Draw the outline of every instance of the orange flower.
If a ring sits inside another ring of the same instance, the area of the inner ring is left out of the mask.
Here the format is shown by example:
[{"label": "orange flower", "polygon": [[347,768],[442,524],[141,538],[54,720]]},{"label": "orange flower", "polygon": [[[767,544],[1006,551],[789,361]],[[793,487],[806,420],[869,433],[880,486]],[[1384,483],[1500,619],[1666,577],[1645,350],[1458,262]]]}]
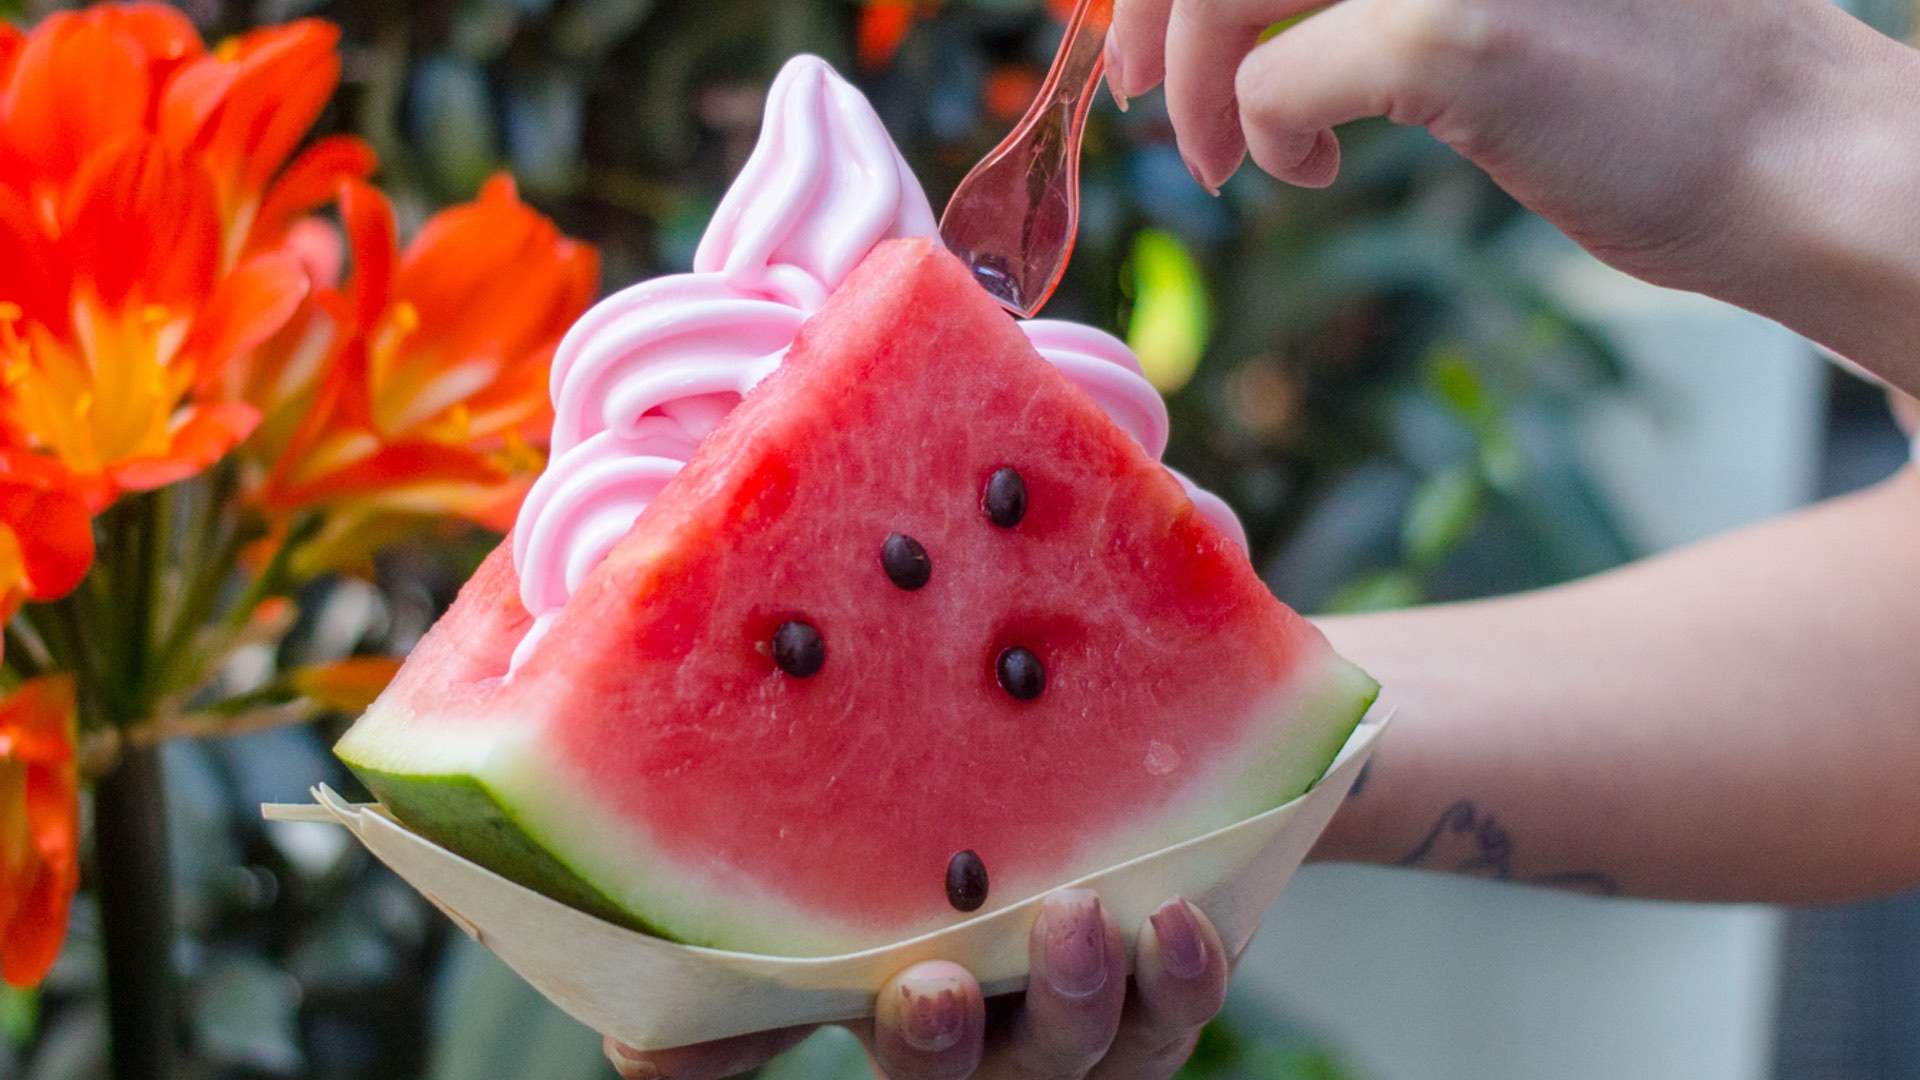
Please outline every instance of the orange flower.
[{"label": "orange flower", "polygon": [[989,115],[996,121],[1009,122],[1020,117],[1030,105],[1041,86],[1041,74],[1025,64],[1007,64],[997,68],[989,74],[983,89],[983,102]]},{"label": "orange flower", "polygon": [[920,13],[914,0],[867,0],[859,16],[856,33],[856,51],[861,64],[869,68],[880,68],[890,62],[907,36]]},{"label": "orange flower", "polygon": [[77,793],[77,772],[74,758],[75,718],[74,688],[70,676],[58,675],[29,680],[0,702],[0,978],[17,987],[34,986],[47,974],[65,937],[70,903],[79,881]]},{"label": "orange flower", "polygon": [[308,289],[298,261],[280,252],[254,256],[229,273],[220,273],[213,192],[205,177],[150,136],[135,135],[93,158],[68,187],[52,236],[34,227],[6,189],[0,187],[0,246],[25,256],[0,268],[0,435],[14,449],[48,453],[73,473],[90,507],[98,509],[123,490],[143,490],[180,480],[216,460],[250,431],[257,416],[241,403],[184,401],[192,389],[280,328]]},{"label": "orange flower", "polygon": [[[383,194],[359,181],[344,184],[340,200],[353,274],[340,290],[321,290],[268,349],[246,382],[270,416],[270,437],[258,449],[277,458],[260,497],[271,510],[340,503],[424,513],[458,513],[497,527],[508,521],[542,462],[541,446],[552,422],[546,378],[557,341],[594,295],[599,267],[592,247],[563,237],[553,223],[520,201],[510,177],[490,179],[475,201],[446,209],[429,220],[401,255],[397,250],[394,214]],[[326,372],[310,393],[295,383],[259,378],[260,371],[316,369]]]},{"label": "orange flower", "polygon": [[297,693],[326,708],[351,713],[364,712],[397,674],[401,661],[396,657],[374,656],[356,656],[324,664],[297,669],[288,676],[292,687]]},{"label": "orange flower", "polygon": [[320,139],[288,164],[288,159],[338,85],[337,29],[315,19],[250,32],[208,53],[191,23],[168,4],[106,4],[47,17],[28,35],[0,26],[0,184],[12,187],[44,216],[51,217],[65,187],[100,149],[138,132],[152,134],[204,169],[215,188],[226,261],[230,264],[243,248],[271,246],[293,216],[329,202],[340,179],[369,175],[374,165],[372,150],[355,138]]},{"label": "orange flower", "polygon": [[338,29],[322,21],[302,20],[282,26],[260,29],[229,41],[183,68],[167,85],[159,107],[159,131],[169,144],[198,159],[214,181],[228,260],[244,252],[277,245],[294,218],[331,201],[341,180],[368,176],[376,165],[372,149],[356,138],[339,136],[319,140],[281,169],[331,97],[339,79]]},{"label": "orange flower", "polygon": [[337,83],[336,30],[311,19],[251,34],[206,53],[191,24],[166,5],[133,3],[51,15],[26,36],[8,28],[0,38],[0,250],[9,254],[0,264],[0,448],[51,456],[70,472],[89,507],[98,510],[121,492],[174,483],[216,460],[252,430],[258,414],[242,401],[205,400],[227,366],[281,328],[309,290],[300,260],[278,248],[296,218],[330,200],[340,181],[372,170],[372,153],[354,139],[322,139],[281,170]]},{"label": "orange flower", "polygon": [[[881,68],[891,62],[917,21],[932,16],[941,6],[944,0],[864,0],[856,26],[856,54],[863,68]],[[1077,5],[1077,0],[1045,0],[1050,16],[1061,22],[1069,21]]]},{"label": "orange flower", "polygon": [[41,457],[0,452],[0,624],[8,620],[25,600],[51,600],[68,593],[78,584],[94,559],[94,539],[86,507],[71,491],[57,464]]}]

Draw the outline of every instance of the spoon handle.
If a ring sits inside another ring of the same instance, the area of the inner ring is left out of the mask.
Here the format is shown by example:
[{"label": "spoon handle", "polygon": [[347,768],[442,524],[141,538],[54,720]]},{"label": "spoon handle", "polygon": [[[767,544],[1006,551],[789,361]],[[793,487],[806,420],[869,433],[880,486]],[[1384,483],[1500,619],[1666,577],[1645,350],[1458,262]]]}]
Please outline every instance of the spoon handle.
[{"label": "spoon handle", "polygon": [[1043,306],[1056,287],[1071,254],[1077,228],[1080,147],[1087,115],[1104,70],[1103,45],[1112,14],[1112,0],[1081,0],[1068,23],[1054,61],[1032,105],[1014,130],[965,177],[948,203],[939,225],[943,241],[971,267],[977,280],[1006,307],[1029,318]]}]

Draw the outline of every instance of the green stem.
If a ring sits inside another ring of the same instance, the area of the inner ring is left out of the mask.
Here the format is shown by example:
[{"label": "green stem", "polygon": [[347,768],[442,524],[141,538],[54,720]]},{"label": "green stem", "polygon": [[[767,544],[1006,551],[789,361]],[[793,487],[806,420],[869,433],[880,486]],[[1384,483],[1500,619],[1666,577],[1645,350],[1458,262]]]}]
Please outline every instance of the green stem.
[{"label": "green stem", "polygon": [[225,465],[213,475],[203,491],[204,500],[181,558],[186,567],[181,594],[168,621],[167,629],[154,653],[155,696],[163,696],[193,686],[203,676],[204,661],[189,654],[197,636],[208,622],[221,591],[231,576],[243,546],[260,535],[251,524],[230,522],[229,504],[236,485],[234,468]]},{"label": "green stem", "polygon": [[15,618],[7,622],[4,632],[4,658],[6,665],[20,675],[22,679],[31,679],[45,672],[50,662],[50,658],[43,643],[24,619]]},{"label": "green stem", "polygon": [[27,619],[32,629],[46,646],[54,668],[72,672],[78,685],[84,688],[98,686],[96,674],[102,667],[87,638],[81,601],[77,593],[46,604],[29,605],[16,617]]},{"label": "green stem", "polygon": [[289,583],[288,574],[292,558],[298,548],[318,533],[323,520],[319,514],[307,511],[293,521],[261,574],[252,581],[245,592],[224,617],[221,625],[225,636],[232,636],[242,630],[255,611],[264,600],[283,591]]},{"label": "green stem", "polygon": [[[174,1077],[179,1013],[173,967],[174,930],[162,761],[158,747],[123,747],[117,763],[99,779],[94,790],[94,850],[113,1076],[118,1080],[170,1080]],[[76,594],[51,606],[71,656],[89,729],[124,733],[150,722],[155,696],[155,651],[164,574],[170,559],[172,490],[165,489],[121,498],[99,518],[101,559]]]},{"label": "green stem", "polygon": [[117,1080],[173,1080],[176,1075],[176,1027],[179,1018],[173,964],[174,933],[165,794],[158,747],[124,749],[117,764],[94,787],[94,841],[99,918],[104,948],[106,1003],[113,1078]]},{"label": "green stem", "polygon": [[[221,534],[233,535],[235,531],[229,527],[230,511],[238,481],[238,464],[230,456],[217,465],[195,489],[197,495],[193,526],[182,550],[183,562],[189,567],[188,582],[199,582],[213,571],[221,578],[230,567],[208,563],[205,558],[218,544],[225,548]],[[184,620],[186,601],[192,598],[190,588],[184,591],[180,604],[176,604],[170,624],[175,631]]]},{"label": "green stem", "polygon": [[116,597],[124,606],[125,707],[123,716],[127,721],[146,715],[150,689],[152,652],[157,602],[165,560],[162,553],[168,538],[171,497],[166,487],[129,498],[132,523],[132,551],[128,578],[118,583],[120,595]]}]

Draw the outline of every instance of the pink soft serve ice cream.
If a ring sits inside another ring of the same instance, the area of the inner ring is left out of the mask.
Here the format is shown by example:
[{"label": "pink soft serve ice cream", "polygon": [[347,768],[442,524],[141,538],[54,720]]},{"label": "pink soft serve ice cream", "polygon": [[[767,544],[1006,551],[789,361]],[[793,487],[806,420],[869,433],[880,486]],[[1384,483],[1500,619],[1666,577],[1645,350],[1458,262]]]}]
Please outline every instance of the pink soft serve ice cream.
[{"label": "pink soft serve ice cream", "polygon": [[[757,147],[717,209],[697,251],[692,272],[656,278],[624,289],[596,305],[570,330],[557,351],[550,380],[555,416],[550,463],[525,500],[514,531],[513,555],[523,603],[535,622],[514,653],[515,667],[532,651],[574,591],[737,402],[779,364],[803,324],[877,243],[899,237],[936,237],[936,223],[925,195],[865,97],[817,57],[799,56],[787,63],[771,87]],[[1097,328],[1038,318],[1020,324],[1039,353],[1090,396],[1115,423],[1157,459],[1165,449],[1169,428],[1165,405],[1124,343]],[[1244,546],[1244,532],[1225,502],[1179,477],[1199,511]]]}]

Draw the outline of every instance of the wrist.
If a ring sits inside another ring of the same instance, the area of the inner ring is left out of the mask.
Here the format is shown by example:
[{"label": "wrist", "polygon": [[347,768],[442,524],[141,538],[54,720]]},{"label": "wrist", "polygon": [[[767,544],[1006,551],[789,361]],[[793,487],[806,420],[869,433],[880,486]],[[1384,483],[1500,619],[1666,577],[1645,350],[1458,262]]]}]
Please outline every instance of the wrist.
[{"label": "wrist", "polygon": [[1798,105],[1786,115],[1766,118],[1747,146],[1740,187],[1747,220],[1735,228],[1758,243],[1735,248],[1736,278],[1723,298],[1775,319],[1910,393],[1920,393],[1920,201],[1920,53],[1867,27],[1835,9],[1815,34],[1811,63],[1800,63]]}]

